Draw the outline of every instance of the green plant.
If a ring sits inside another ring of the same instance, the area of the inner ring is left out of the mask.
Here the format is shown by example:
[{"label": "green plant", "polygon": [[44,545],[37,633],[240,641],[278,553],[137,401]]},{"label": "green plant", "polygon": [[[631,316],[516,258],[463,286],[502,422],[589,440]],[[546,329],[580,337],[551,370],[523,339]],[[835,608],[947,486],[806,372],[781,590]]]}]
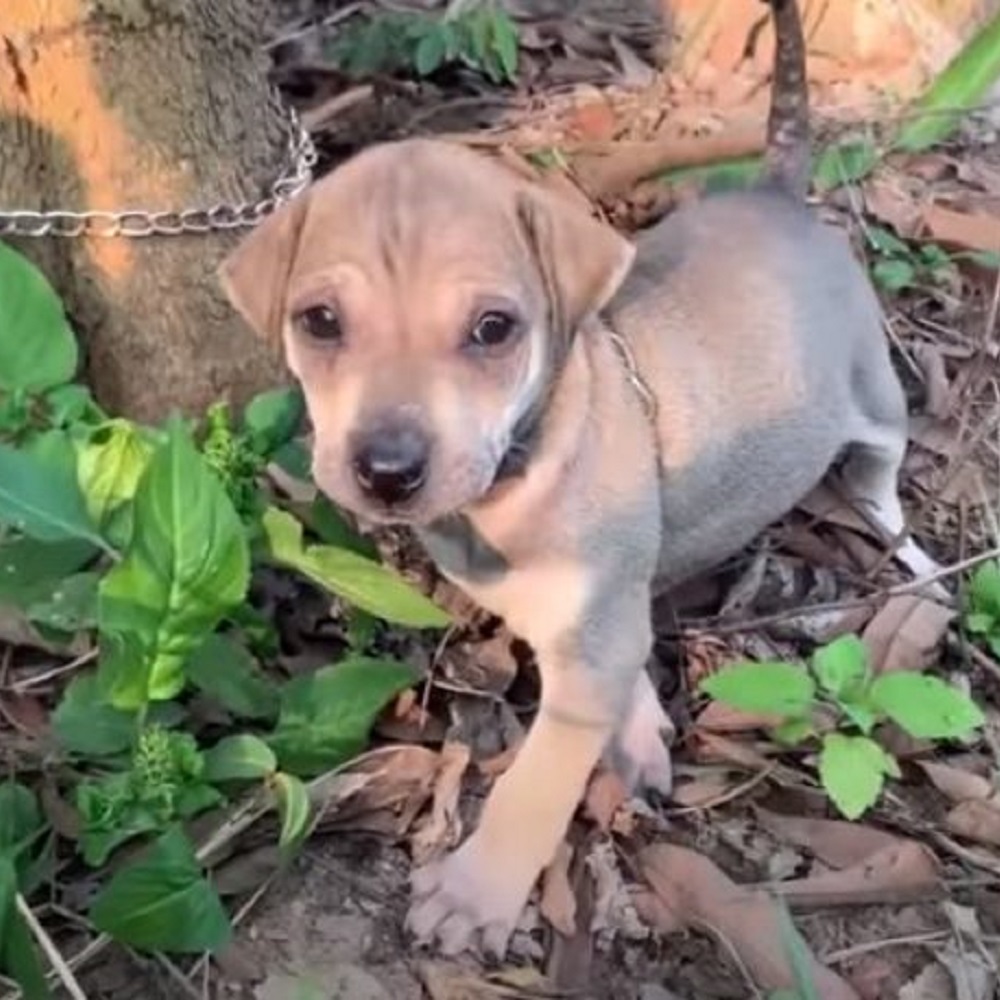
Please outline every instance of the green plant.
[{"label": "green plant", "polygon": [[425,78],[446,66],[463,65],[485,75],[496,83],[515,82],[518,64],[518,37],[516,25],[502,7],[490,2],[483,2],[454,13],[381,12],[371,17],[354,21],[344,28],[329,50],[331,60],[353,78],[410,71]]},{"label": "green plant", "polygon": [[936,244],[928,242],[910,244],[900,239],[883,227],[868,225],[865,231],[868,244],[875,257],[871,270],[873,279],[877,285],[887,292],[895,293],[920,286],[935,286],[947,284],[954,273],[956,259]]},{"label": "green plant", "polygon": [[981,637],[995,655],[1000,656],[1000,563],[991,560],[981,564],[973,574],[969,584],[967,607],[963,619],[966,630],[970,633]]},{"label": "green plant", "polygon": [[[78,349],[56,294],[33,265],[0,243],[0,605],[15,610],[56,648],[84,635],[97,646],[97,669],[73,675],[51,717],[57,752],[49,762],[62,775],[79,816],[79,838],[70,844],[104,882],[89,916],[96,926],[135,948],[209,952],[229,939],[229,920],[184,827],[194,815],[256,801],[270,803],[280,815],[279,845],[285,853],[295,848],[311,826],[309,792],[302,779],[343,764],[363,749],[376,716],[392,698],[419,678],[406,664],[369,654],[382,621],[419,628],[445,626],[447,615],[388,568],[326,500],[292,514],[270,491],[264,474],[270,462],[301,469],[303,455],[295,436],[304,410],[298,390],[275,390],[255,398],[238,417],[221,404],[211,408],[205,421],[170,420],[159,428],[107,416],[73,378]],[[278,647],[273,625],[250,601],[250,583],[261,562],[280,566],[339,596],[352,607],[351,654],[311,675],[286,681],[265,666]],[[10,783],[0,787],[0,970],[14,977],[29,998],[49,995],[20,910],[38,886],[41,841],[56,839],[30,788]],[[103,869],[123,844],[151,839],[143,857],[120,864],[109,881]],[[208,699],[228,722],[207,734],[192,710],[194,699]]]},{"label": "green plant", "polygon": [[897,761],[873,737],[876,726],[889,719],[914,738],[935,740],[965,738],[985,721],[982,712],[964,693],[934,676],[900,670],[874,676],[865,645],[857,636],[844,636],[816,650],[808,665],[784,662],[742,662],[729,665],[702,682],[701,689],[711,697],[741,710],[774,716],[773,734],[780,743],[793,746],[815,738],[819,743],[818,773],[823,786],[844,817],[856,819],[876,802],[887,776],[899,777]]}]

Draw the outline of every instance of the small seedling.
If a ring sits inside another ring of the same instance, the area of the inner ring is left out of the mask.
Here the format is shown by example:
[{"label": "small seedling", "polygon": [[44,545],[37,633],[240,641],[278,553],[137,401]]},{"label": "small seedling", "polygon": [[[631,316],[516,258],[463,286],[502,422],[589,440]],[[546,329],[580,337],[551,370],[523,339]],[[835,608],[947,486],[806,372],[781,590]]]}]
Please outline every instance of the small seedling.
[{"label": "small seedling", "polygon": [[784,662],[742,662],[729,665],[704,681],[700,688],[713,698],[741,710],[774,716],[773,736],[781,743],[792,746],[819,739],[819,779],[839,811],[850,820],[860,817],[879,798],[886,776],[899,777],[898,762],[872,736],[877,725],[890,720],[914,738],[937,740],[965,738],[985,721],[981,710],[962,692],[934,676],[906,671],[896,671],[874,676],[865,644],[856,636],[844,636],[815,651],[808,665]]},{"label": "small seedling", "polygon": [[996,561],[988,561],[979,566],[970,581],[968,595],[968,606],[964,618],[964,626],[969,633],[980,636],[994,654],[1000,657],[1000,564]]},{"label": "small seedling", "polygon": [[486,76],[495,83],[514,83],[518,65],[518,27],[503,8],[487,1],[451,14],[391,11],[358,21],[345,28],[328,51],[330,59],[348,75],[357,78],[379,74],[414,73],[420,77],[427,77],[447,66],[462,65]]},{"label": "small seedling", "polygon": [[866,233],[868,244],[875,257],[872,267],[872,277],[876,284],[886,292],[895,293],[924,286],[938,287],[949,283],[955,272],[955,258],[935,243],[908,244],[881,226],[867,226]]}]

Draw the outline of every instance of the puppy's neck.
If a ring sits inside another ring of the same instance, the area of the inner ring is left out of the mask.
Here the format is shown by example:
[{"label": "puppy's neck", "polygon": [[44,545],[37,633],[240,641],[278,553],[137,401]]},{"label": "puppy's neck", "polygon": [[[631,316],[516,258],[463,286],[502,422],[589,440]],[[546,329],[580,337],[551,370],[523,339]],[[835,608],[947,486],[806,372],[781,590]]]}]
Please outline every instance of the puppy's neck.
[{"label": "puppy's neck", "polygon": [[587,345],[588,338],[601,337],[604,333],[597,320],[580,330],[544,390],[514,428],[511,445],[501,461],[492,488],[467,512],[473,516],[492,509],[515,494],[530,494],[550,480],[578,450],[588,422],[589,403],[593,387],[592,357]]}]

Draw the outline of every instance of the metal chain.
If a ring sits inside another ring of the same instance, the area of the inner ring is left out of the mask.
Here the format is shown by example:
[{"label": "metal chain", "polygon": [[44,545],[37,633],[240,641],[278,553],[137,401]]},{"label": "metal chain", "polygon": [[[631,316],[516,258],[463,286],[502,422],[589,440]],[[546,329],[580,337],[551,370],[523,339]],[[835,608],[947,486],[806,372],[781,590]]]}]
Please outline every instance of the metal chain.
[{"label": "metal chain", "polygon": [[288,109],[287,160],[282,173],[270,186],[267,196],[254,202],[221,203],[205,207],[192,207],[176,210],[127,209],[115,211],[78,211],[62,210],[42,211],[20,210],[0,211],[0,236],[73,238],[86,236],[136,238],[198,234],[254,227],[280,204],[294,197],[309,184],[318,156],[312,140],[294,109]]}]

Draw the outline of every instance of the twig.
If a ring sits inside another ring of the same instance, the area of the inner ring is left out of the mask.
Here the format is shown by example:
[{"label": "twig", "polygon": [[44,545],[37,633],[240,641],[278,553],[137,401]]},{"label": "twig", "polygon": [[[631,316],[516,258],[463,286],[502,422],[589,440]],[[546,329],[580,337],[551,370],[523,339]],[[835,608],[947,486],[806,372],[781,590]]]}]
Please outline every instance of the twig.
[{"label": "twig", "polygon": [[74,671],[96,659],[99,653],[99,649],[95,648],[66,663],[62,664],[36,675],[14,683],[10,686],[10,690],[16,693],[22,693],[65,674]]},{"label": "twig", "polygon": [[778,768],[778,762],[772,762],[769,766],[757,772],[748,779],[731,789],[703,803],[673,808],[665,809],[666,816],[676,817],[697,812],[700,813],[727,803],[746,794],[773,774]]},{"label": "twig", "polygon": [[67,992],[75,1000],[89,1000],[80,986],[72,970],[66,962],[22,895],[18,893],[15,898],[18,911],[24,920],[36,941],[44,952]]},{"label": "twig", "polygon": [[946,939],[950,936],[948,931],[934,931],[862,943],[831,952],[822,956],[822,960],[825,964],[832,965],[839,964],[854,958],[893,947],[935,943]]},{"label": "twig", "polygon": [[303,126],[308,132],[312,133],[327,127],[334,118],[353,107],[372,99],[375,91],[373,85],[358,85],[335,95],[315,107],[303,112],[300,117]]},{"label": "twig", "polygon": [[[950,565],[919,579],[896,585],[862,597],[803,606],[752,619],[732,623],[719,622],[717,618],[695,619],[683,623],[681,634],[710,630],[717,634],[723,634],[747,631],[780,623],[798,617],[808,617],[870,606],[884,599],[918,593],[932,584],[961,573],[991,559],[1000,558],[1000,547],[996,547]],[[937,600],[932,596],[928,595],[928,599]]]}]

